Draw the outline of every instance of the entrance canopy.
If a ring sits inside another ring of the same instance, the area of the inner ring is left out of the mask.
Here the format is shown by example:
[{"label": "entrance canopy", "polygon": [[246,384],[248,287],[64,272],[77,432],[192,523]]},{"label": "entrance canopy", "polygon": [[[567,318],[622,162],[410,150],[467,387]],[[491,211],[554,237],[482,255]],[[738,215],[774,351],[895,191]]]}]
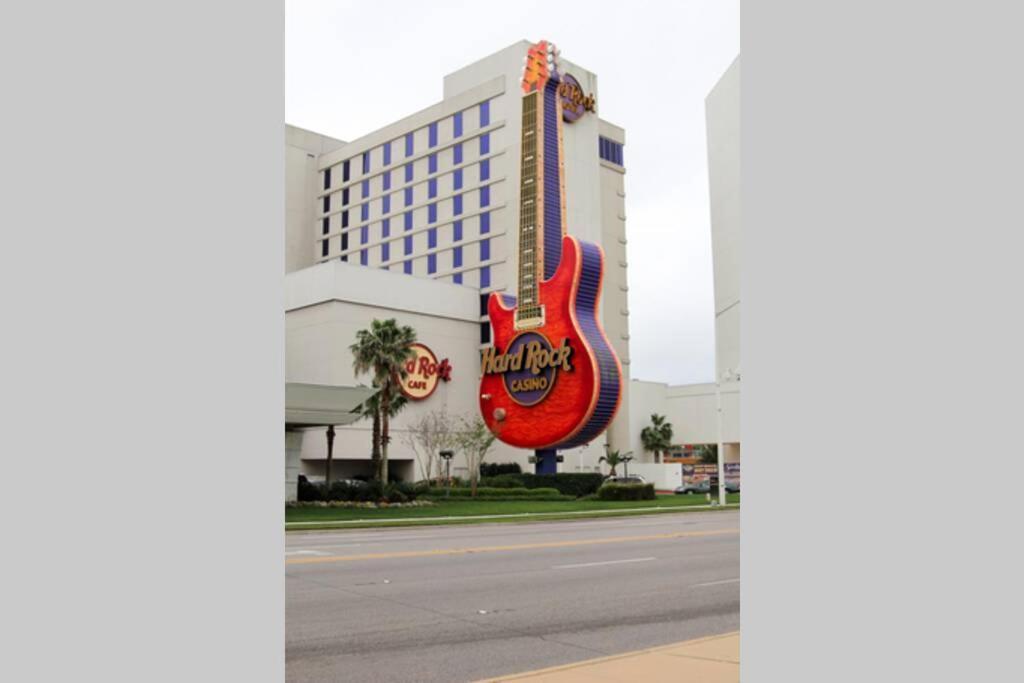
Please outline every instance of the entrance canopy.
[{"label": "entrance canopy", "polygon": [[360,419],[359,414],[352,411],[375,393],[371,387],[355,387],[294,383],[286,383],[285,402],[285,428],[290,429],[333,425],[338,426],[352,423]]}]

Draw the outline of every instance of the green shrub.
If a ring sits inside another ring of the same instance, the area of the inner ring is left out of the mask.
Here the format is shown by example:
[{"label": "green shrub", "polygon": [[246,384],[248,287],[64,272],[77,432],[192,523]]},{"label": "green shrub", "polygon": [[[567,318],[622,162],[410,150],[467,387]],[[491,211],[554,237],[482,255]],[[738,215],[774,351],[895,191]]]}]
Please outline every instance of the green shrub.
[{"label": "green shrub", "polygon": [[626,484],[608,483],[600,487],[597,493],[597,499],[605,501],[655,500],[656,496],[653,484]]},{"label": "green shrub", "polygon": [[526,473],[521,475],[525,487],[529,489],[544,488],[555,488],[562,494],[580,497],[597,492],[604,480],[604,476],[599,473],[573,473],[539,474]]},{"label": "green shrub", "polygon": [[298,479],[297,494],[298,501],[307,502],[324,500],[324,494],[321,486],[312,483],[303,475],[299,475]]},{"label": "green shrub", "polygon": [[[477,498],[537,499],[542,498],[551,498],[557,500],[571,498],[561,495],[557,489],[547,488],[528,489],[524,488],[507,488],[477,487]],[[450,497],[469,497],[473,494],[470,487],[451,487]],[[432,498],[438,498],[445,497],[446,488],[430,488],[428,495]]]},{"label": "green shrub", "polygon": [[385,485],[378,481],[371,481],[363,483],[351,483],[347,481],[334,481],[329,488],[322,486],[316,486],[316,493],[309,491],[306,495],[319,495],[320,497],[299,498],[301,500],[346,501],[376,503],[381,501],[394,502],[406,502],[415,500],[418,495],[418,490],[413,485],[403,482],[391,482]]},{"label": "green shrub", "polygon": [[480,486],[496,488],[525,488],[524,483],[523,476],[519,474],[501,474],[501,475],[481,477],[479,484]]},{"label": "green shrub", "polygon": [[485,463],[481,464],[479,469],[481,477],[494,477],[509,474],[519,474],[523,471],[518,463]]}]

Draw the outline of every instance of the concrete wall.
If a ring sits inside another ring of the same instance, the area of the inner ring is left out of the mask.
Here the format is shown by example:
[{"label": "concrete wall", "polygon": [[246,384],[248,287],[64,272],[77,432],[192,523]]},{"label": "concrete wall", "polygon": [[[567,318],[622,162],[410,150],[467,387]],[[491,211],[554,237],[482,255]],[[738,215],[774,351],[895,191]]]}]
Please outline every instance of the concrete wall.
[{"label": "concrete wall", "polygon": [[315,208],[313,200],[318,188],[317,183],[322,182],[317,166],[320,155],[343,147],[345,142],[290,125],[285,125],[286,164],[285,273],[314,265],[315,233],[314,215]]}]

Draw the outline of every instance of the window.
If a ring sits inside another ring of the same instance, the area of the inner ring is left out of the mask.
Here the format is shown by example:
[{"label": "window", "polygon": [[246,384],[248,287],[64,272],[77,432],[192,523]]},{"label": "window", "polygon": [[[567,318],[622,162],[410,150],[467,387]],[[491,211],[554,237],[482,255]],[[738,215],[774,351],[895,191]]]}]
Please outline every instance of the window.
[{"label": "window", "polygon": [[491,225],[489,212],[484,212],[480,214],[480,234],[486,234],[490,232]]},{"label": "window", "polygon": [[325,257],[328,255],[328,251],[329,247],[328,240],[325,239],[321,241],[321,256]]},{"label": "window", "polygon": [[490,260],[491,255],[490,252],[490,243],[489,239],[484,239],[480,241],[480,261],[482,262]]},{"label": "window", "polygon": [[428,143],[430,148],[436,147],[438,143],[438,126],[437,121],[429,124],[428,129],[428,133],[429,141]]},{"label": "window", "polygon": [[428,268],[428,274],[436,274],[437,254],[429,254],[427,258]]},{"label": "window", "polygon": [[348,206],[350,199],[350,195],[349,188],[347,187],[342,190],[342,206]]},{"label": "window", "polygon": [[391,173],[392,172],[388,171],[382,174],[383,191],[387,191],[391,189]]},{"label": "window", "polygon": [[459,164],[463,163],[463,147],[462,143],[458,143],[453,146],[454,164]]},{"label": "window", "polygon": [[404,168],[405,170],[405,174],[404,178],[406,183],[413,181],[413,163],[407,163]]},{"label": "window", "polygon": [[412,275],[412,260],[407,260],[403,262],[403,271],[405,274]]},{"label": "window", "polygon": [[346,254],[344,254],[340,256],[340,260],[344,262],[347,262],[348,260],[348,255]]},{"label": "window", "polygon": [[363,180],[361,189],[362,191],[362,198],[365,199],[369,196],[370,192],[370,184],[368,178],[367,180]]},{"label": "window", "polygon": [[454,274],[453,275],[453,284],[463,285],[463,273],[459,272]]},{"label": "window", "polygon": [[605,160],[623,167],[623,145],[610,139],[603,137],[599,137],[599,155],[601,159]]},{"label": "window", "polygon": [[369,225],[363,225],[360,229],[360,244],[365,245],[369,240]]},{"label": "window", "polygon": [[480,269],[480,288],[487,288],[491,286],[490,266],[485,266]]},{"label": "window", "polygon": [[407,256],[412,254],[413,248],[413,240],[412,236],[406,236],[404,239],[404,254]]},{"label": "window", "polygon": [[428,248],[432,249],[437,247],[437,228],[429,228],[428,231]]},{"label": "window", "polygon": [[404,190],[404,204],[407,208],[413,204],[413,187],[406,187]]},{"label": "window", "polygon": [[435,223],[437,220],[437,207],[436,203],[428,205],[428,223]]},{"label": "window", "polygon": [[362,154],[362,174],[368,174],[370,170],[370,154],[368,150]]},{"label": "window", "polygon": [[480,187],[480,208],[486,207],[490,205],[490,186]]},{"label": "window", "polygon": [[[486,344],[490,343],[490,326],[489,322],[480,322],[480,344]],[[482,272],[481,274],[481,280],[483,277]]]},{"label": "window", "polygon": [[[341,236],[341,248],[342,252],[347,251],[349,246],[348,241],[349,234],[344,232]],[[347,262],[347,255],[343,257]]]},{"label": "window", "polygon": [[346,210],[341,213],[341,225],[342,229],[349,227],[349,212]]},{"label": "window", "polygon": [[463,185],[463,169],[459,169],[453,172],[453,190],[458,190],[462,189]]},{"label": "window", "polygon": [[360,252],[360,264],[364,266],[368,265],[368,250],[363,248]]},{"label": "window", "polygon": [[428,173],[436,173],[438,169],[437,157],[436,153],[428,155]]},{"label": "window", "polygon": [[390,237],[390,219],[385,218],[382,222],[382,237],[386,238]]},{"label": "window", "polygon": [[437,195],[437,186],[438,188],[437,178],[431,178],[428,182],[428,198],[435,198]]},{"label": "window", "polygon": [[323,189],[329,189],[331,184],[331,169],[327,168],[324,172],[324,178]]},{"label": "window", "polygon": [[390,195],[383,196],[381,201],[382,203],[382,214],[386,215],[386,214],[390,213],[391,209],[390,202]]},{"label": "window", "polygon": [[413,226],[413,215],[411,211],[409,211],[404,214],[404,230],[408,231],[412,230]]},{"label": "window", "polygon": [[323,197],[323,212],[326,213],[330,211],[330,195],[328,195]]},{"label": "window", "polygon": [[343,163],[343,176],[342,181],[345,182],[349,181],[350,177],[350,160],[345,160]]},{"label": "window", "polygon": [[369,220],[369,203],[365,203],[360,206],[361,212],[361,221],[365,221]]},{"label": "window", "polygon": [[388,142],[383,145],[383,165],[387,166],[391,164],[391,142]]},{"label": "window", "polygon": [[489,294],[481,294],[479,298],[480,302],[480,316],[488,316],[488,306]]},{"label": "window", "polygon": [[329,218],[326,217],[322,219],[322,234],[327,234],[329,231]]},{"label": "window", "polygon": [[456,138],[460,137],[463,133],[463,116],[461,111],[457,112],[453,115],[453,137]]},{"label": "window", "polygon": [[480,126],[485,127],[490,125],[490,118],[489,101],[485,101],[480,104],[479,110]]},{"label": "window", "polygon": [[381,258],[382,262],[387,262],[390,258],[390,243],[386,242],[381,245]]},{"label": "window", "polygon": [[463,199],[462,195],[457,195],[453,197],[453,215],[461,215],[463,210]]},{"label": "window", "polygon": [[479,137],[479,154],[482,156],[486,155],[490,153],[490,146],[489,142],[490,140],[489,133],[485,133]]},{"label": "window", "polygon": [[462,265],[462,246],[457,246],[452,250],[453,258],[453,268],[460,268]]},{"label": "window", "polygon": [[489,180],[490,176],[490,159],[485,159],[480,162],[480,180],[482,181]]},{"label": "window", "polygon": [[456,220],[453,224],[453,241],[458,242],[463,239],[463,224],[461,220]]},{"label": "window", "polygon": [[413,133],[406,133],[405,140],[405,155],[407,158],[412,156],[414,152],[414,141]]}]

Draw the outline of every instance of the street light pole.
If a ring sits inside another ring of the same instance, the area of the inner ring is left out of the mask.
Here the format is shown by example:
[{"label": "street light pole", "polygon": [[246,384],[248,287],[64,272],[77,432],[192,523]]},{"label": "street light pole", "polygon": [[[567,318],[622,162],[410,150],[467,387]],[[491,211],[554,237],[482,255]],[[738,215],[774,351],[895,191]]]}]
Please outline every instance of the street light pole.
[{"label": "street light pole", "polygon": [[454,455],[454,451],[448,450],[443,450],[439,452],[440,457],[444,459],[446,463],[446,498],[450,497],[451,480],[450,475],[450,462]]}]

